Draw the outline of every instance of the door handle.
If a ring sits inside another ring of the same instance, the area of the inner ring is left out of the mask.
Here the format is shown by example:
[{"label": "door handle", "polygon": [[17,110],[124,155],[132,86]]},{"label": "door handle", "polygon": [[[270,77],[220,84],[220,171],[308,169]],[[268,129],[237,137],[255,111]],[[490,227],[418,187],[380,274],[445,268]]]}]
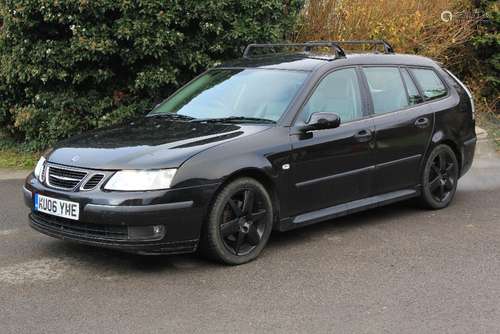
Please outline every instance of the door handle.
[{"label": "door handle", "polygon": [[427,127],[429,124],[430,123],[428,118],[427,117],[423,117],[418,119],[414,123],[416,127],[423,128]]},{"label": "door handle", "polygon": [[354,135],[354,138],[359,142],[364,142],[368,141],[372,139],[373,135],[372,131],[367,129],[363,129]]}]

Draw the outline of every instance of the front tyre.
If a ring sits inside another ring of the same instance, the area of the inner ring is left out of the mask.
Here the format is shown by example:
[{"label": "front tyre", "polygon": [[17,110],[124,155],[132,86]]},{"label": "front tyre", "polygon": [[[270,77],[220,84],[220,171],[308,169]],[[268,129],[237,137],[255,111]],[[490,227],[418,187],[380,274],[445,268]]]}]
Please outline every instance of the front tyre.
[{"label": "front tyre", "polygon": [[254,179],[244,177],[227,184],[216,197],[211,209],[206,225],[202,234],[201,247],[201,254],[226,264],[236,265],[248,262],[256,258],[265,246],[270,236],[273,224],[273,207],[271,199],[264,186]]},{"label": "front tyre", "polygon": [[422,189],[421,202],[427,207],[433,209],[441,209],[447,207],[453,199],[456,191],[459,173],[459,168],[457,159],[454,152],[449,146],[443,144],[435,147],[429,155],[424,168],[422,176]]}]

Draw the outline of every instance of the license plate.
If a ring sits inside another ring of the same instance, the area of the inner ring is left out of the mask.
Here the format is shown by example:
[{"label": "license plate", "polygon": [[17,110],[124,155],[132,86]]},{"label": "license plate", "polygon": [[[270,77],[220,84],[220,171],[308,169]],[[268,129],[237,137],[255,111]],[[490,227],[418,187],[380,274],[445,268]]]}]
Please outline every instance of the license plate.
[{"label": "license plate", "polygon": [[70,219],[75,220],[79,220],[79,203],[57,199],[45,196],[35,193],[34,200],[34,206],[35,210],[52,215],[56,216]]}]

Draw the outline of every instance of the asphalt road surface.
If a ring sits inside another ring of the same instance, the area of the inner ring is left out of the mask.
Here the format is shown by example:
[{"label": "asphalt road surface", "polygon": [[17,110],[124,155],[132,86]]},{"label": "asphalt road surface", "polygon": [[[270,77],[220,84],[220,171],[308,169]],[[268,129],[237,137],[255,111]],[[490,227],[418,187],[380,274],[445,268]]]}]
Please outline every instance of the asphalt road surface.
[{"label": "asphalt road surface", "polygon": [[194,255],[143,257],[68,243],[47,237],[30,229],[27,224],[27,209],[23,206],[20,194],[22,179],[9,179],[9,174],[0,174],[0,333],[190,333],[227,332],[394,333],[500,333],[500,160],[482,143],[472,171],[461,180],[455,200],[449,208],[439,211],[425,211],[408,202],[388,206],[283,234],[274,234],[260,258],[252,263],[236,267],[227,267],[201,260]]}]

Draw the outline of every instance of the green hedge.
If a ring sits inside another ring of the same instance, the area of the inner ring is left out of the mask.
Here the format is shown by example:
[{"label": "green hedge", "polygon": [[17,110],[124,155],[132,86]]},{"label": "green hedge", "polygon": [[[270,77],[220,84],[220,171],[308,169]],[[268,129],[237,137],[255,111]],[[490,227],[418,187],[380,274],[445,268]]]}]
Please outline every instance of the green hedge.
[{"label": "green hedge", "polygon": [[245,45],[251,42],[265,42],[283,39],[293,27],[303,0],[125,0],[5,0],[0,3],[0,16],[3,20],[0,35],[0,126],[23,142],[31,149],[42,149],[57,140],[89,129],[109,124],[141,113],[170,94],[177,87],[216,62],[240,56]]},{"label": "green hedge", "polygon": [[[478,26],[477,33],[472,40],[476,53],[476,58],[481,62],[481,66],[486,75],[485,79],[486,83],[484,86],[482,94],[487,97],[491,97],[491,99],[496,99],[496,108],[500,108],[500,22],[500,3],[496,0],[481,0],[476,2],[478,11],[483,14],[483,18]],[[500,109],[496,109],[496,113],[500,113]]]}]

